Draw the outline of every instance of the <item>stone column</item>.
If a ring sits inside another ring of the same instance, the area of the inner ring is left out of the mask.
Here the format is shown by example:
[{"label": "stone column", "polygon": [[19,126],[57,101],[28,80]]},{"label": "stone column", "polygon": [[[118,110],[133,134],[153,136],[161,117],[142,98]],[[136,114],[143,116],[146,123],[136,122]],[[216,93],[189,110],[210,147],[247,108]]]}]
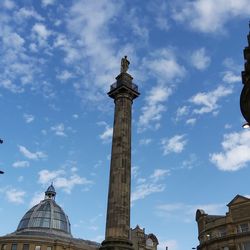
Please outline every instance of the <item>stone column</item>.
[{"label": "stone column", "polygon": [[108,202],[106,224],[106,230],[105,239],[102,243],[102,249],[106,249],[110,250],[115,249],[132,249],[132,243],[129,238],[130,226],[130,204],[131,182],[131,116],[133,99],[139,96],[138,87],[132,83],[132,77],[126,73],[122,73],[116,77],[117,81],[112,85],[108,95],[114,99],[115,107],[112,147],[111,157]]}]

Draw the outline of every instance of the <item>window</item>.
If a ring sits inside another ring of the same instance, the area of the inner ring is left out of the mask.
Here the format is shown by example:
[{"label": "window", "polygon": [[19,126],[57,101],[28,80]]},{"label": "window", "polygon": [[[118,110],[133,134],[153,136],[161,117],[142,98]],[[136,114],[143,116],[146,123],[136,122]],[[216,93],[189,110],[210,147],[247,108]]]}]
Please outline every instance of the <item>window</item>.
[{"label": "window", "polygon": [[17,244],[12,244],[11,249],[12,250],[17,250]]},{"label": "window", "polygon": [[29,250],[29,244],[23,244],[23,250]]},{"label": "window", "polygon": [[47,250],[52,250],[52,246],[47,246]]},{"label": "window", "polygon": [[249,231],[248,223],[242,223],[244,224],[240,224],[239,227],[239,232],[245,232]]},{"label": "window", "polygon": [[241,243],[239,246],[238,244],[237,250],[250,250],[250,242],[245,242]]},{"label": "window", "polygon": [[226,228],[224,227],[222,228],[220,228],[219,231],[219,236],[222,237],[226,236],[227,234]]},{"label": "window", "polygon": [[60,221],[54,219],[53,222],[53,228],[61,229],[60,228]]},{"label": "window", "polygon": [[41,246],[35,246],[35,250],[41,250]]},{"label": "window", "polygon": [[153,242],[151,238],[148,238],[146,241],[146,245],[149,247],[153,247],[154,243],[153,245]]},{"label": "window", "polygon": [[1,249],[2,250],[7,250],[7,244],[2,244]]},{"label": "window", "polygon": [[49,229],[50,225],[50,219],[46,218],[42,218],[44,219],[40,222],[42,222],[41,226],[44,227],[48,227]]},{"label": "window", "polygon": [[244,242],[243,245],[243,249],[246,250],[250,250],[250,242]]}]

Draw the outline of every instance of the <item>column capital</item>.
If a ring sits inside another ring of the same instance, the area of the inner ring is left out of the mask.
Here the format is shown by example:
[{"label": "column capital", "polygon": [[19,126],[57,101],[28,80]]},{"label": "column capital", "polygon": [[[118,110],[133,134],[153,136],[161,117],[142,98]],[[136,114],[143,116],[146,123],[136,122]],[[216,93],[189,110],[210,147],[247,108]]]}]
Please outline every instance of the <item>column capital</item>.
[{"label": "column capital", "polygon": [[132,100],[139,96],[140,94],[138,91],[138,86],[132,82],[133,78],[130,74],[122,72],[116,78],[116,82],[111,85],[110,87],[110,91],[107,93],[111,98],[116,99],[116,98],[119,94],[126,93],[130,95]]}]

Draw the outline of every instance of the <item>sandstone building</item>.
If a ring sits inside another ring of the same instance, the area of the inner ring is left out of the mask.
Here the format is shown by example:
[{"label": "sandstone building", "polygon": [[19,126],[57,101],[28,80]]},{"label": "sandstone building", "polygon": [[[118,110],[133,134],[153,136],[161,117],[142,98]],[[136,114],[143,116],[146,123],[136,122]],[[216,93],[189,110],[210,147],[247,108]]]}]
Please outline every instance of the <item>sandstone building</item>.
[{"label": "sandstone building", "polygon": [[196,213],[196,219],[198,226],[198,232],[199,246],[196,248],[199,250],[250,250],[250,199],[241,195],[237,195],[228,205],[228,212],[224,215],[210,215],[206,213],[202,210],[198,209]]},{"label": "sandstone building", "polygon": [[60,206],[55,202],[56,193],[52,184],[45,193],[45,198],[39,203],[26,212],[19,224],[16,231],[0,238],[0,249],[3,250],[84,250],[97,250],[99,246],[99,243],[73,238],[71,232],[70,223],[68,217]]}]

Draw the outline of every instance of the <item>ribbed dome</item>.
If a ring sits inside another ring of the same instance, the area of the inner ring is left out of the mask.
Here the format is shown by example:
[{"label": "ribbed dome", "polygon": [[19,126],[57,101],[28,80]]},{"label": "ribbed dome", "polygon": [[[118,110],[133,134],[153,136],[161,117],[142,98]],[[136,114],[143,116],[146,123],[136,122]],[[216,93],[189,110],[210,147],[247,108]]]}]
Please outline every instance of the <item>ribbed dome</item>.
[{"label": "ribbed dome", "polygon": [[67,216],[59,205],[54,201],[56,193],[54,188],[52,184],[45,193],[45,199],[38,204],[33,207],[24,215],[19,224],[17,230],[18,231],[24,230],[27,231],[45,232],[49,230],[51,234],[52,233],[66,236],[71,237],[70,223]]}]

